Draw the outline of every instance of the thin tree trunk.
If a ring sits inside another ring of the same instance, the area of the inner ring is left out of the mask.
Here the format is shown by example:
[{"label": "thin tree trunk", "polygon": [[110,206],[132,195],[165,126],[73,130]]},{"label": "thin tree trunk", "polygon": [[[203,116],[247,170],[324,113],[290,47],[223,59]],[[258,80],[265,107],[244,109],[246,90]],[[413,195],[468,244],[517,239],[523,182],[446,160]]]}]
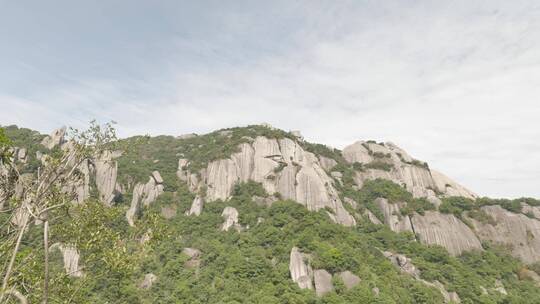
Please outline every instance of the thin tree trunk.
[{"label": "thin tree trunk", "polygon": [[43,300],[43,304],[47,304],[48,302],[49,286],[49,250],[48,239],[49,223],[47,214],[45,214],[44,231],[44,236],[43,234],[44,242],[44,255],[45,259],[44,270],[44,281]]},{"label": "thin tree trunk", "polygon": [[15,260],[18,253],[21,242],[28,223],[30,216],[30,214],[26,214],[24,217],[23,223],[20,228],[19,234],[14,248],[12,254],[10,261],[6,270],[5,277],[4,275],[0,296],[0,304],[4,300],[6,293],[7,288]]}]

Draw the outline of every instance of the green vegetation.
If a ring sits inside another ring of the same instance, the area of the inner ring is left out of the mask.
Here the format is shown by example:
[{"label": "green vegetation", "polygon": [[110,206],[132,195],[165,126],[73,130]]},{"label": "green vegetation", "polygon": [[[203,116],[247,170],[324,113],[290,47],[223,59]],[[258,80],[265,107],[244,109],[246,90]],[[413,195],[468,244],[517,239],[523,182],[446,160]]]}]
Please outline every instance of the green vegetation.
[{"label": "green vegetation", "polygon": [[382,161],[376,160],[373,161],[364,165],[365,168],[368,169],[374,169],[386,171],[390,171],[394,168],[393,164]]},{"label": "green vegetation", "polygon": [[[252,181],[236,185],[231,200],[206,203],[201,216],[187,216],[183,213],[189,209],[195,195],[176,176],[179,157],[190,159],[189,169],[193,172],[205,167],[210,161],[228,157],[237,150],[238,145],[260,136],[275,138],[292,138],[289,133],[260,126],[233,128],[182,140],[170,136],[134,137],[120,141],[129,147],[119,159],[119,180],[124,184],[146,181],[153,170],[158,170],[165,181],[165,192],[154,202],[139,213],[135,227],[128,227],[125,217],[127,206],[123,204],[107,207],[91,200],[79,206],[70,205],[51,211],[51,243],[57,242],[75,245],[81,254],[84,276],[79,278],[68,277],[63,269],[61,255],[54,251],[51,257],[50,303],[289,303],[331,304],[344,303],[444,303],[440,292],[398,271],[381,252],[391,251],[407,255],[420,270],[422,278],[428,281],[439,281],[450,291],[457,291],[463,303],[503,304],[512,303],[540,303],[540,292],[535,283],[518,276],[526,266],[508,255],[506,250],[485,242],[483,252],[469,252],[459,257],[451,257],[443,247],[422,245],[411,233],[394,233],[385,226],[358,219],[358,226],[349,228],[334,224],[324,210],[311,212],[297,202],[280,200],[269,207],[260,206],[251,200],[253,196],[268,197],[261,184]],[[349,197],[357,202],[359,211],[368,209],[381,219],[382,215],[374,200],[382,196],[392,203],[406,202],[401,215],[421,214],[435,208],[428,200],[415,198],[402,186],[387,180],[366,180],[360,190],[355,187],[354,172],[370,165],[346,164],[340,152],[321,145],[300,143],[306,150],[334,159],[338,164],[331,170],[343,173],[342,184],[335,184],[341,197]],[[312,290],[302,290],[289,278],[289,253],[293,245],[310,254],[313,269],[325,269],[333,274],[349,269],[363,280],[354,288],[348,291],[339,279],[334,278],[335,291],[319,299]],[[17,260],[22,262],[13,279],[14,284],[28,288],[30,303],[41,303],[43,275],[43,225],[34,225],[25,236]],[[478,207],[495,203],[517,211],[514,201],[484,199],[444,198],[440,210],[461,217],[465,211],[470,217],[489,223],[493,220]],[[242,230],[223,232],[219,229],[223,221],[221,214],[226,205],[237,209]],[[10,214],[2,211],[0,218],[0,239],[12,238],[14,233],[8,225]],[[202,251],[199,263],[193,263],[182,251],[186,246]],[[138,287],[147,273],[154,273],[158,279],[149,290]],[[501,281],[508,293],[505,297],[493,289],[497,280]],[[162,217],[162,208],[176,209],[176,215],[169,219]],[[0,264],[6,264],[5,248],[0,242]],[[540,202],[532,199],[520,199],[532,205],[537,206]],[[40,139],[37,135],[32,141],[38,150]],[[13,144],[18,146],[25,137],[20,136]],[[532,264],[531,269],[540,273],[540,266]],[[152,236],[147,242],[140,242],[144,235]],[[377,297],[372,290],[375,286],[381,291]],[[488,289],[488,294],[483,294],[482,287]]]}]

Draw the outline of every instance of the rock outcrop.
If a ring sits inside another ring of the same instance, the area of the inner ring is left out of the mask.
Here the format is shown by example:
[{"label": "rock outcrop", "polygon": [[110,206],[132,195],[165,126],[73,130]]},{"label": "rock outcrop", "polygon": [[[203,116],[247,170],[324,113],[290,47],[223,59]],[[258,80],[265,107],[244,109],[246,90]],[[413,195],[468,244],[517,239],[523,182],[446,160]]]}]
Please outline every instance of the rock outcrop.
[{"label": "rock outcrop", "polygon": [[54,131],[49,135],[44,138],[43,139],[41,143],[44,146],[49,149],[53,149],[56,146],[58,146],[64,143],[65,141],[64,137],[66,132],[66,129],[67,128],[63,127]]},{"label": "rock outcrop", "polygon": [[239,217],[238,211],[233,207],[229,207],[229,206],[224,209],[222,213],[222,217],[224,218],[224,222],[221,227],[222,232],[223,231],[227,231],[231,228],[235,228],[238,232],[239,231],[241,227],[238,223],[238,215]]},{"label": "rock outcrop", "polygon": [[313,289],[312,279],[313,277],[313,272],[311,267],[309,263],[309,256],[305,254],[301,253],[297,247],[293,247],[290,254],[290,260],[289,269],[292,280],[302,289]]},{"label": "rock outcrop", "polygon": [[444,214],[434,211],[426,211],[423,216],[416,214],[411,218],[412,226],[417,237],[424,243],[432,245],[439,245],[444,247],[453,255],[459,255],[465,251],[478,250],[482,250],[481,243],[471,229],[460,220],[453,215],[449,214]]},{"label": "rock outcrop", "polygon": [[483,241],[489,241],[508,246],[511,250],[512,255],[520,259],[526,263],[533,263],[540,260],[540,221],[528,217],[522,214],[518,214],[508,211],[497,205],[492,206],[485,206],[481,208],[486,214],[494,219],[496,224],[484,223],[474,219],[470,219],[474,226],[477,236]]},{"label": "rock outcrop", "polygon": [[343,149],[343,156],[348,163],[353,163],[357,162],[366,165],[375,161],[385,163],[391,166],[391,170],[387,171],[381,169],[367,168],[365,170],[356,172],[355,179],[356,184],[361,188],[365,180],[380,178],[390,180],[398,184],[403,185],[416,197],[424,197],[434,199],[439,194],[447,196],[461,196],[471,198],[477,197],[475,194],[436,171],[430,169],[424,164],[412,158],[402,149],[391,143],[378,144],[373,142],[367,142],[359,141]]},{"label": "rock outcrop", "polygon": [[190,190],[197,191],[202,184],[207,186],[206,201],[226,200],[231,196],[234,185],[240,182],[251,180],[261,183],[268,194],[278,193],[285,199],[290,199],[301,203],[310,210],[315,211],[325,208],[332,210],[333,215],[332,219],[341,224],[347,226],[355,226],[355,220],[344,208],[337,192],[333,185],[333,179],[327,175],[318,158],[312,153],[306,151],[297,143],[289,138],[279,139],[269,139],[265,137],[258,137],[251,143],[244,143],[239,146],[240,152],[234,154],[228,159],[222,159],[209,163],[206,169],[200,172],[201,180],[190,177],[194,174],[183,170],[185,164],[179,162],[179,176],[187,181]]},{"label": "rock outcrop", "polygon": [[348,271],[346,271],[338,273],[339,279],[340,277],[342,281],[347,289],[351,289],[360,284],[361,280],[358,276],[354,275],[352,272]]},{"label": "rock outcrop", "polygon": [[192,202],[190,210],[186,211],[186,215],[192,215],[199,216],[201,213],[203,208],[204,202],[203,198],[199,195],[197,195]]},{"label": "rock outcrop", "polygon": [[411,259],[401,254],[397,254],[390,252],[386,251],[382,253],[386,257],[391,261],[393,265],[403,273],[408,275],[428,286],[438,289],[441,293],[444,299],[445,303],[461,303],[460,299],[458,294],[454,292],[448,292],[442,283],[438,282],[440,281],[429,282],[420,278],[420,270],[413,264]]},{"label": "rock outcrop", "polygon": [[323,269],[316,269],[313,274],[314,278],[314,282],[316,294],[319,297],[321,297],[328,293],[333,291],[334,287],[332,283],[332,275],[327,271]]},{"label": "rock outcrop", "polygon": [[[137,214],[143,206],[146,207],[156,200],[158,196],[162,193],[164,188],[161,177],[157,171],[154,171],[146,184],[137,183],[134,188],[132,196],[132,201],[130,207],[126,213],[126,217],[130,226],[135,226],[135,219]],[[161,183],[157,182],[160,181]]]},{"label": "rock outcrop", "polygon": [[401,232],[408,231],[413,232],[412,225],[409,216],[405,215],[405,216],[401,215],[401,208],[407,203],[390,203],[387,199],[383,198],[378,198],[374,201],[384,215],[384,222],[392,231],[397,232]]},{"label": "rock outcrop", "polygon": [[196,268],[200,266],[200,258],[201,254],[200,250],[193,248],[183,248],[182,253],[189,257],[189,260],[185,262],[184,266],[187,268]]},{"label": "rock outcrop", "polygon": [[145,275],[144,278],[138,287],[146,290],[150,289],[157,280],[157,276],[152,273],[149,273]]},{"label": "rock outcrop", "polygon": [[49,252],[50,251],[57,249],[60,251],[63,256],[64,269],[69,276],[76,277],[81,277],[84,275],[82,269],[79,264],[80,255],[78,251],[74,246],[56,243],[49,248]]},{"label": "rock outcrop", "polygon": [[108,206],[111,206],[114,199],[115,199],[118,187],[117,186],[117,163],[115,159],[122,154],[118,152],[104,151],[101,155],[97,156],[93,162],[95,170],[95,176],[96,186],[99,193],[99,200]]}]

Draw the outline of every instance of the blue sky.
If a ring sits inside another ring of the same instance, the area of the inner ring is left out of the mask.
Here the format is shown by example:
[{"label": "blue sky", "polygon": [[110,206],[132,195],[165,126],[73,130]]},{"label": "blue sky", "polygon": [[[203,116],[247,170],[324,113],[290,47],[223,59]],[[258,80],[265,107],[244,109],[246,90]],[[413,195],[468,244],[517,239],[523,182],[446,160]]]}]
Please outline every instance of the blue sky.
[{"label": "blue sky", "polygon": [[0,1],[0,125],[16,124],[48,132],[62,125],[83,127],[93,118],[103,121],[116,120],[119,135],[204,133],[219,128],[265,122],[284,129],[301,130],[307,139],[340,148],[359,139],[391,141],[480,194],[499,197],[540,196],[540,1],[172,1]]}]

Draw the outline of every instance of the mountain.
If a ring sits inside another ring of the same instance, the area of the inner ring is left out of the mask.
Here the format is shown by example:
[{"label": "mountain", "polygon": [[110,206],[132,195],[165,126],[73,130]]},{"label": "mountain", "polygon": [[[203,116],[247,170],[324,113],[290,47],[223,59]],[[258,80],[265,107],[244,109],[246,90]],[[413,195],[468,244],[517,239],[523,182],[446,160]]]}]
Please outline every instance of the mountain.
[{"label": "mountain", "polygon": [[[540,303],[540,200],[529,198],[511,200],[480,197],[390,142],[358,141],[341,150],[305,141],[299,132],[286,132],[264,124],[220,130],[203,135],[189,134],[181,136],[137,136],[116,141],[121,150],[114,148],[84,161],[79,167],[80,181],[61,190],[75,193],[72,201],[51,225],[53,261],[51,295],[58,303],[65,302],[68,294],[72,303],[457,303]],[[64,127],[47,136],[28,129],[9,126],[4,129],[13,142],[13,159],[24,176],[32,178],[48,154],[55,153],[69,145]],[[39,302],[41,243],[42,223],[34,222],[34,231],[27,236],[22,251],[35,266],[19,269],[18,280],[25,280],[29,298]],[[10,208],[10,201],[4,200],[0,204],[2,222],[9,222],[18,208]],[[5,224],[1,234],[7,239],[11,233]]]}]

